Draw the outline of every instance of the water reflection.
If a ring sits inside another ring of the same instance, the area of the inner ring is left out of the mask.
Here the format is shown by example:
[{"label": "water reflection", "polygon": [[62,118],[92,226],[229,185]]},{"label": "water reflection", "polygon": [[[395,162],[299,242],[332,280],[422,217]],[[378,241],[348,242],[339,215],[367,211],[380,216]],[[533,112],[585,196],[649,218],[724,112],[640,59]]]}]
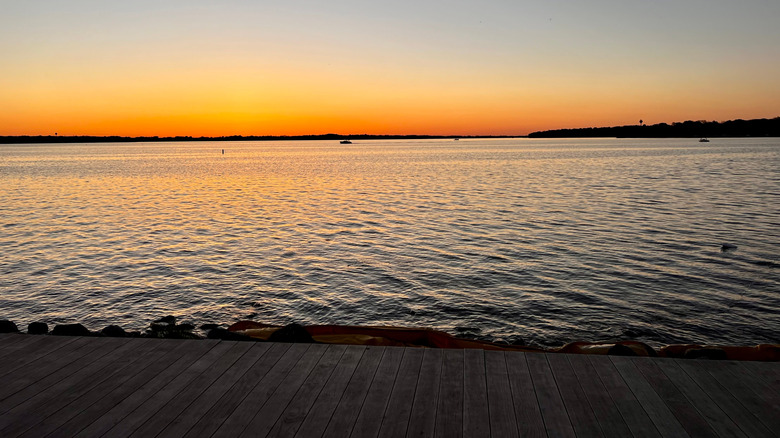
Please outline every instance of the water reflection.
[{"label": "water reflection", "polygon": [[[96,328],[112,323],[138,329],[164,313],[199,322],[232,322],[245,317],[283,325],[288,322],[428,326],[454,332],[456,327],[478,328],[469,335],[503,339],[520,336],[537,344],[630,337],[652,342],[775,342],[780,326],[776,246],[780,241],[775,206],[780,188],[780,150],[773,139],[743,139],[703,146],[680,140],[602,140],[564,141],[519,139],[482,141],[366,142],[351,145],[291,142],[4,146],[0,153],[2,274],[0,306],[7,318],[19,321],[80,322]],[[723,242],[738,242],[739,251],[720,251]]]}]

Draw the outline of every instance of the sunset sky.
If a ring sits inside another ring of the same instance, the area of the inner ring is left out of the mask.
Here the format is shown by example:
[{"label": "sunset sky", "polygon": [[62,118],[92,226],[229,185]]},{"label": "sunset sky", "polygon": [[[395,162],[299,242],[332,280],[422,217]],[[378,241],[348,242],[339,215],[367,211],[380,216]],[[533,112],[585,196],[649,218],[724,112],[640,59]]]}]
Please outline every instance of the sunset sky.
[{"label": "sunset sky", "polygon": [[36,1],[0,0],[0,135],[200,135],[395,134],[520,135],[543,129],[634,124],[641,118],[649,124],[687,120],[780,117],[780,4],[777,0],[635,1],[439,1],[291,0],[283,1]]}]

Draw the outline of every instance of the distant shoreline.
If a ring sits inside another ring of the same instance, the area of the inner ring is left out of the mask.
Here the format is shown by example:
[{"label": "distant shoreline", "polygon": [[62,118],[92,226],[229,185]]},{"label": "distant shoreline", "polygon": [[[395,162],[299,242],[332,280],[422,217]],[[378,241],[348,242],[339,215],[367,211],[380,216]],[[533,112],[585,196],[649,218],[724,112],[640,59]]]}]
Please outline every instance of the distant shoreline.
[{"label": "distant shoreline", "polygon": [[643,124],[620,126],[562,129],[532,132],[527,137],[532,138],[586,138],[603,137],[626,138],[694,138],[751,137],[780,137],[780,117],[770,119],[759,119],[745,120],[739,119],[722,122],[694,121],[676,122],[671,124],[663,123],[652,125]]},{"label": "distant shoreline", "polygon": [[352,140],[396,140],[473,139],[538,138],[709,138],[780,137],[780,116],[772,119],[731,120],[723,122],[711,121],[691,121],[645,125],[640,119],[640,124],[608,127],[568,128],[533,132],[527,135],[473,135],[469,136],[447,135],[408,135],[338,134],[333,133],[312,135],[274,136],[237,135],[212,137],[174,136],[97,136],[79,135],[75,136],[39,135],[0,136],[0,144],[94,143],[166,142],[237,141],[329,141]]},{"label": "distant shoreline", "polygon": [[0,144],[28,144],[51,143],[117,143],[140,142],[170,142],[231,141],[306,141],[311,140],[320,141],[359,140],[402,140],[457,139],[500,138],[522,138],[526,136],[465,136],[449,135],[445,136],[423,135],[373,135],[365,134],[353,135],[331,134],[323,134],[321,135],[279,136],[242,136],[238,135],[230,136],[211,137],[173,136],[169,137],[151,136],[130,137],[124,136],[72,136],[44,135],[31,136],[27,135],[17,136],[0,136]]}]

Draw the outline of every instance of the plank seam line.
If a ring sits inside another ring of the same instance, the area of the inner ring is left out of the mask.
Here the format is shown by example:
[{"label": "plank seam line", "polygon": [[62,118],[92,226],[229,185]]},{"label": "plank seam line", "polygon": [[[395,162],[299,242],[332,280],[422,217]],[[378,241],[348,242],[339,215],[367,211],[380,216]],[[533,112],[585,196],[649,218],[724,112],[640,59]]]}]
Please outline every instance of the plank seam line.
[{"label": "plank seam line", "polygon": [[[424,351],[423,356],[420,362],[420,367],[418,370],[418,376],[416,380],[415,387],[415,391],[412,397],[412,408],[409,415],[406,426],[404,436],[408,436],[409,427],[414,409],[414,401],[416,397],[418,387],[419,387],[420,380],[422,377],[421,373],[422,369],[422,365],[425,360],[425,353],[431,350],[427,349]],[[435,431],[435,414],[434,412],[434,433]],[[441,358],[440,360],[440,366],[441,364]],[[439,403],[435,403],[436,406]],[[436,402],[439,400],[434,400]]]},{"label": "plank seam line", "polygon": [[[672,366],[678,369],[697,387],[701,390],[701,391],[713,405],[741,431],[747,436],[751,435],[740,427],[739,423],[714,400],[710,395],[684,368],[679,365],[677,361],[672,361]],[[681,390],[680,391],[683,395],[713,430],[717,433],[717,429],[715,424],[711,424],[706,414],[699,409],[694,402],[687,394]],[[671,378],[662,367],[658,367],[671,382]]]},{"label": "plank seam line", "polygon": [[435,404],[433,423],[432,436],[436,437],[436,427],[438,418],[439,410],[438,408],[441,395],[441,386],[443,379],[441,378],[442,374],[444,361],[445,352],[443,349],[442,352],[439,363],[439,384],[437,388],[437,398]]},{"label": "plank seam line", "polygon": [[[593,414],[596,425],[599,429],[602,435],[604,435],[605,425],[602,424],[602,420],[597,414],[597,410],[594,406],[593,400],[588,396],[588,392],[583,388],[578,375],[577,375],[575,363],[574,365],[570,360],[571,354],[564,354],[566,361],[571,369],[578,386],[582,392],[583,395],[590,409]],[[596,377],[603,387],[603,383],[600,379],[596,373]],[[606,386],[604,391],[606,393]],[[595,368],[594,371],[595,374]],[[622,413],[621,416],[622,419]]]},{"label": "plank seam line", "polygon": [[[717,432],[714,427],[710,425],[703,413],[688,399],[683,392],[666,374],[661,367],[655,363],[649,362],[651,367],[655,367],[668,382],[678,393],[682,395],[684,400],[690,405],[698,416],[703,420],[705,425],[708,426],[717,436]],[[655,392],[673,416],[687,433],[689,431],[684,427],[688,423],[678,416],[678,412],[665,399],[654,387],[649,380],[649,376],[645,374],[641,367],[638,367],[634,364],[639,373],[649,385],[651,389]],[[647,358],[645,359],[649,360],[651,359]]]},{"label": "plank seam line", "polygon": [[[415,382],[415,390],[412,396],[411,402],[412,404],[412,410],[414,407],[414,400],[416,395],[420,377],[420,373],[425,356],[425,349],[423,352],[423,357],[421,358],[419,367],[417,370],[417,378]],[[405,429],[404,436],[407,436],[410,421],[411,419],[412,411],[411,408],[408,416]],[[388,400],[388,407],[389,405],[389,398]],[[381,432],[381,426],[380,428],[380,434]],[[400,365],[399,368],[400,371]],[[392,396],[392,391],[391,394]]]},{"label": "plank seam line", "polygon": [[[600,382],[602,387],[604,388],[604,392],[609,399],[615,407],[615,409],[625,424],[632,436],[636,436],[631,428],[629,424],[629,420],[624,416],[623,411],[619,407],[619,402],[614,399],[612,394],[608,387],[604,381],[596,368],[590,359],[586,358],[586,362],[592,369],[596,379]],[[651,422],[651,423],[657,432],[655,424]],[[596,417],[597,421],[600,423],[599,419],[600,418]],[[658,432],[659,437],[661,432]],[[574,367],[574,364],[571,365]],[[633,391],[631,394],[633,395]],[[621,378],[622,381],[622,375]],[[587,393],[586,396],[587,399]],[[594,413],[595,416],[595,410]]]},{"label": "plank seam line", "polygon": [[484,383],[485,387],[485,394],[487,414],[488,414],[486,419],[488,428],[488,436],[492,436],[492,425],[490,419],[490,403],[488,386],[487,381],[487,360],[485,354],[485,350],[481,348],[481,354],[483,366],[482,369],[482,379]]},{"label": "plank seam line", "polygon": [[[94,419],[90,422],[82,426],[82,428],[74,432],[73,437],[81,433],[90,426],[112,410],[145,385],[156,376],[151,376],[148,380],[139,385],[136,389],[126,395],[115,403],[113,407]],[[163,354],[162,357],[172,354],[182,348],[183,343],[168,352]],[[111,392],[104,394],[96,401],[88,406],[91,407],[98,403],[103,399],[109,396]],[[144,367],[138,372],[133,375],[133,377],[137,376],[144,370],[154,364],[150,362],[149,364]],[[122,388],[127,382],[123,382],[117,389]],[[68,422],[78,417],[78,415],[71,418]],[[56,433],[56,430],[48,434],[51,435]],[[171,363],[175,363],[177,359]],[[130,380],[132,380],[131,376]]]},{"label": "plank seam line", "polygon": [[[86,344],[72,352],[75,353],[85,349],[80,355],[69,362],[63,364],[52,370],[47,374],[31,382],[25,386],[18,389],[18,390],[2,399],[3,402],[8,399],[51,376],[52,375],[64,370],[81,360],[96,352],[98,355],[103,346],[97,346]],[[30,399],[56,385],[60,381],[50,382],[49,385],[41,389],[36,393],[20,401],[15,405],[3,410],[0,414],[4,415],[13,410],[20,405],[25,403]],[[122,344],[116,346],[111,350],[103,352],[100,356],[95,357],[91,362],[96,362],[103,358],[122,346]],[[64,376],[61,376],[61,379],[66,379],[79,372],[80,369],[77,369]]]},{"label": "plank seam line", "polygon": [[[345,394],[351,382],[353,377],[359,366],[368,348],[363,348],[361,355],[356,364],[349,377],[346,382],[344,389],[340,395],[338,400],[334,403],[334,407],[330,414],[326,423],[322,430],[324,434],[331,422],[333,417]],[[304,418],[304,423],[308,416],[308,412],[306,418]],[[298,431],[296,431],[296,436],[298,435]],[[372,376],[372,382],[373,380],[373,374]],[[383,352],[384,355],[384,349]]]},{"label": "plank seam line", "polygon": [[[194,365],[196,361],[200,359],[222,342],[220,340],[212,345],[212,347],[206,350],[201,354],[198,355],[191,359],[191,363],[170,380],[151,394],[147,399],[147,400],[152,398],[180,375]],[[157,377],[159,374],[154,376],[148,381],[134,391],[117,404],[110,410],[106,412],[91,423],[79,432],[80,433],[85,429],[113,410],[117,406],[118,406],[138,390],[142,389],[150,381]],[[100,435],[106,435],[126,418],[144,405],[142,402],[135,408],[120,418],[108,429]],[[182,359],[185,355],[182,355],[171,364],[172,365]]]},{"label": "plank seam line", "polygon": [[[209,386],[205,388],[199,393],[191,398],[188,404],[183,408],[181,413],[175,417],[170,419],[164,426],[160,428],[155,437],[159,435],[180,415],[186,412],[189,407],[193,403],[222,377],[231,368],[251,350],[251,347],[246,349],[241,355],[232,362],[217,376],[213,380]],[[197,378],[208,371],[212,367],[209,366],[196,376],[173,397],[171,399],[175,399],[178,395],[187,390],[190,386],[196,382]],[[158,413],[155,413],[150,416],[142,423],[128,436],[132,436],[135,433],[155,417]],[[239,345],[239,343],[235,343],[226,353]],[[221,359],[217,358],[214,362],[215,363]]]},{"label": "plank seam line", "polygon": [[[401,364],[403,363],[403,358],[405,357],[407,350],[404,348],[401,358],[400,358],[398,366],[394,375],[393,383],[393,387],[392,387],[388,396],[387,403],[386,403],[382,413],[382,421],[381,421],[378,434],[381,433],[382,427],[389,404],[392,394],[397,382],[399,373],[401,368]],[[369,390],[370,393],[370,387]]]},{"label": "plank seam line", "polygon": [[[170,384],[172,383],[188,370],[194,366],[196,362],[216,347],[224,342],[223,340],[219,340],[202,356],[192,361],[192,363],[186,368],[179,372],[176,376],[147,398],[147,401],[153,399],[156,395]],[[201,372],[191,378],[187,384],[185,385],[170,398],[173,400],[192,383],[198,379],[201,375],[207,371],[209,367],[219,360],[219,356],[210,363],[208,367],[204,368]],[[156,415],[153,413],[126,435],[130,438],[133,434]],[[129,414],[124,418],[126,418],[145,405],[142,403]],[[121,423],[121,420],[111,428],[112,429]],[[229,348],[225,353],[230,352]],[[109,434],[108,430],[105,434]],[[192,403],[194,399],[189,402]],[[123,417],[122,421],[124,421]]]},{"label": "plank seam line", "polygon": [[[544,359],[548,366],[550,370],[550,374],[552,378],[555,383],[556,390],[566,413],[567,418],[569,421],[572,430],[576,437],[576,430],[572,421],[572,419],[567,407],[562,393],[561,392],[559,383],[557,380],[554,372],[552,366],[549,361],[548,354],[561,354],[559,353],[540,353],[544,355]],[[544,415],[541,416],[544,418]],[[546,422],[545,425],[546,428]]]},{"label": "plank seam line", "polygon": [[[19,344],[17,348],[7,349],[0,353],[0,358],[13,357],[20,350],[24,350],[33,347],[37,349],[41,347],[41,344],[45,345],[50,342],[56,342],[55,339],[48,338],[41,336],[28,341],[24,340],[18,341],[12,344],[13,345]],[[67,342],[63,341],[63,344],[52,352],[71,343],[80,338],[76,337],[63,337]],[[0,372],[0,376],[3,376],[12,372],[21,366],[21,364],[12,369],[10,369]],[[51,353],[49,352],[40,357],[42,358]],[[26,364],[30,362],[22,362],[22,364]]]},{"label": "plank seam line", "polygon": [[[37,426],[51,416],[56,414],[67,407],[67,405],[63,405],[63,406],[43,416],[39,417],[35,423],[28,425],[26,429],[25,429],[17,434],[20,435]],[[6,415],[18,406],[27,402],[42,394],[49,389],[60,382],[56,382],[22,402],[18,404],[13,408],[6,411],[3,415]],[[129,344],[129,342],[122,343],[102,356],[98,357],[93,363],[95,363],[113,353],[117,350]],[[89,374],[89,376],[100,373],[103,370],[111,366],[112,362],[105,363],[96,370]],[[46,402],[51,399],[51,394],[34,402],[33,406]],[[82,370],[78,370],[63,378],[69,378],[77,373]],[[6,430],[13,425],[9,425],[2,430]],[[80,396],[70,402],[77,400],[82,396]],[[101,380],[93,386],[98,384],[103,381]]]},{"label": "plank seam line", "polygon": [[[507,356],[506,352],[501,352],[502,361],[501,362],[503,365],[507,380],[506,382],[512,409],[511,410],[512,417],[514,421],[513,422],[514,429],[518,437],[520,433],[520,429],[518,426],[518,421],[516,413],[514,395],[512,389],[512,384],[508,366],[507,361]],[[489,398],[489,391],[488,396]]]},{"label": "plank seam line", "polygon": [[[54,349],[40,356],[34,356],[35,358],[30,361],[21,362],[13,368],[7,370],[1,373],[0,377],[11,374],[20,368],[24,367],[24,366],[37,361],[45,360],[46,357],[71,344],[83,338],[79,337],[72,337],[74,338],[66,342]],[[79,347],[78,346],[74,352],[86,347],[86,344]],[[43,342],[37,342],[36,345],[41,343]],[[66,364],[62,366],[66,366]],[[4,399],[8,397],[4,397]]]},{"label": "plank seam line", "polygon": [[[246,430],[253,421],[257,416],[262,409],[279,389],[282,383],[292,372],[298,364],[306,355],[314,344],[308,344],[305,350],[294,364],[292,364],[283,377],[279,378],[279,384],[269,396],[265,400],[262,405],[258,406],[255,412],[246,424],[236,436],[242,436]],[[243,401],[260,382],[262,378],[258,380],[258,381],[242,400]],[[212,436],[218,432],[222,425],[220,425],[220,428],[217,428]],[[223,422],[227,420],[231,416],[228,416]],[[309,373],[306,377],[308,378]]]},{"label": "plank seam line", "polygon": [[461,436],[466,437],[466,423],[465,419],[466,395],[466,365],[465,348],[462,362],[462,386],[463,390],[461,407],[462,411],[461,416],[462,419],[461,424]]},{"label": "plank seam line", "polygon": [[[352,426],[349,430],[348,436],[351,436],[354,430],[358,418],[359,419],[363,409],[365,400],[370,392],[372,386],[377,373],[381,365],[385,355],[389,350],[385,346],[382,353],[382,356],[379,360],[372,376],[371,381],[361,402],[360,409],[355,417],[355,421]],[[332,415],[329,423],[329,425],[332,420]],[[327,426],[326,429],[327,432]]]},{"label": "plank seam line", "polygon": [[[408,430],[411,417],[414,407],[414,402],[418,387],[420,378],[420,374],[421,368],[425,358],[425,350],[420,362],[420,367],[417,371],[417,378],[415,382],[415,390],[411,398],[412,408],[407,419],[406,426],[404,432],[404,436],[408,436]],[[381,432],[381,427],[380,430]]]},{"label": "plank seam line", "polygon": [[[239,384],[241,378],[253,368],[255,364],[263,359],[273,347],[273,345],[262,354],[252,366],[248,367],[246,371],[230,386],[208,411],[203,415],[205,416],[218,405],[219,401],[235,387]],[[266,372],[270,371],[287,352],[291,348],[293,344],[286,344],[286,349],[278,355],[275,361],[271,364]],[[261,376],[241,399],[237,406],[240,406],[243,401],[259,383],[262,378]],[[219,430],[230,415],[227,415],[214,430],[210,436],[212,436]],[[195,422],[182,436],[187,436],[199,422]],[[284,343],[278,343],[275,345],[285,345]]]},{"label": "plank seam line", "polygon": [[[170,420],[166,425],[159,430],[155,436],[155,437],[160,435],[170,424],[178,418],[181,414],[178,415]],[[192,399],[190,403],[190,404],[187,405],[188,408],[200,395],[199,396]],[[147,421],[151,420],[156,415],[152,415]],[[140,427],[139,428],[146,424],[146,420]],[[185,408],[185,410],[181,412],[183,413],[187,410]],[[247,353],[250,349],[252,348],[248,349],[247,348]],[[221,343],[223,341],[219,340],[221,341],[217,343]],[[210,384],[209,389],[211,386]],[[202,391],[205,392],[205,391],[206,390]],[[221,374],[220,377],[221,379]],[[243,355],[242,356],[243,358]],[[232,368],[232,365],[231,366]],[[223,373],[224,375],[224,372]],[[212,384],[213,386],[213,383]]]},{"label": "plank seam line", "polygon": [[[315,371],[317,367],[330,350],[338,347],[338,344],[329,344],[323,354],[312,368],[296,391],[287,403],[279,416],[271,426],[269,432],[273,431],[276,424],[280,422],[286,413],[287,409],[301,391],[304,385]],[[331,368],[325,381],[317,393],[313,398],[314,402],[309,407],[303,419],[295,430],[296,433],[305,419],[308,415],[312,407],[332,376],[334,371],[338,366],[346,351],[345,347],[339,356],[335,365]]]},{"label": "plank seam line", "polygon": [[[708,365],[703,369],[730,394],[732,398],[756,419],[756,421],[770,431],[772,430],[772,426],[764,422],[763,416],[757,416],[757,413],[744,404],[740,397],[737,396],[728,386],[723,384],[719,378],[709,370],[711,364],[706,364]],[[748,391],[754,395],[756,399],[761,400],[762,398],[760,394],[756,393],[754,389],[749,385],[743,385]],[[736,380],[738,377],[733,374],[729,369],[725,369],[725,373]]]},{"label": "plank seam line", "polygon": [[536,384],[530,369],[527,358],[527,354],[543,354],[541,353],[523,353],[525,356],[524,360],[525,364],[525,370],[529,379],[531,383],[531,388],[533,389],[537,407],[539,408],[539,413],[542,420],[542,424],[544,427],[545,435],[549,435],[547,432],[547,426],[545,418],[541,411],[541,406],[537,389]]},{"label": "plank seam line", "polygon": [[[20,343],[19,348],[8,350],[1,354],[0,355],[1,357],[12,356],[19,350],[27,349],[33,346],[37,349],[41,347],[41,343],[45,347],[50,342],[56,342],[57,340],[48,338],[41,336],[42,337],[25,342],[19,341],[16,343]],[[60,346],[49,352],[44,354],[35,360],[39,360],[81,338],[82,337],[61,337],[66,339]],[[12,372],[24,364],[30,363],[31,361],[23,362],[14,368],[3,371],[0,376],[3,376]]]},{"label": "plank seam line", "polygon": [[[205,414],[211,411],[219,400],[227,393],[260,361],[261,361],[270,350],[270,346],[266,350],[259,355],[251,364],[247,365],[246,369],[239,375],[235,376],[235,382],[229,387],[225,389],[219,399],[215,403],[207,408]],[[158,433],[155,437],[159,436],[170,427],[171,423],[175,422],[182,414],[186,413],[186,411],[180,414],[175,418],[164,428],[160,431]],[[182,436],[186,436],[197,423],[197,421],[186,430],[182,432]],[[248,349],[246,354],[254,348],[254,346]],[[211,388],[217,382],[215,381],[207,390]],[[233,367],[231,366],[228,371]]]},{"label": "plank seam line", "polygon": [[[623,375],[620,371],[615,365],[613,360],[608,356],[610,364],[615,370],[617,374],[623,382],[626,388],[630,391],[637,403],[642,409],[650,420],[651,424],[655,427],[658,432],[659,436],[663,436],[651,413],[647,411],[644,404],[640,400],[640,399],[625,379]],[[637,369],[638,375],[644,379],[643,375],[639,369]],[[655,391],[652,387],[645,379],[645,381],[653,392],[655,393]],[[656,394],[663,403],[663,399]],[[669,412],[674,416],[670,409]],[[665,401],[664,403],[665,407],[666,405]],[[667,408],[668,411],[668,405]]]},{"label": "plank seam line", "polygon": [[[123,387],[127,383],[124,381],[109,392],[103,394],[96,400],[84,407],[82,411],[72,416],[47,435],[48,436],[56,434],[59,429],[69,423],[93,406],[108,396],[115,390]],[[127,380],[131,380],[148,368],[153,365],[154,361],[148,361],[147,363],[135,370]],[[162,343],[160,346],[152,347],[148,354],[154,356],[161,347]],[[85,397],[93,391],[91,389],[88,393],[84,394],[75,400],[79,400],[83,397]],[[84,426],[78,431],[76,433],[80,432],[85,427],[89,426],[90,423]],[[164,353],[159,356],[164,357]],[[101,385],[105,380],[100,383]],[[131,362],[135,364],[135,361]],[[120,401],[117,403],[121,403],[121,399]],[[58,412],[62,410],[61,408]]]}]

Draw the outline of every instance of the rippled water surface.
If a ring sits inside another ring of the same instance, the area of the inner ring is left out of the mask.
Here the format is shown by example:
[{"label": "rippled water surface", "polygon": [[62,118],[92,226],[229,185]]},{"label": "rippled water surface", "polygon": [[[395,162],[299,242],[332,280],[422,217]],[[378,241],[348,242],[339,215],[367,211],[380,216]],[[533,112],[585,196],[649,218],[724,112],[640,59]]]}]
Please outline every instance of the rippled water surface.
[{"label": "rippled water surface", "polygon": [[[655,344],[686,342],[749,344],[780,341],[780,139],[714,139],[707,145],[688,139],[640,140],[607,139],[583,140],[465,140],[455,141],[366,141],[344,146],[330,142],[234,142],[0,146],[0,319],[11,319],[23,326],[38,319],[49,323],[80,322],[95,330],[111,323],[140,330],[157,317],[170,313],[197,324],[209,322],[228,324],[244,318],[271,323],[334,323],[433,327],[464,336],[551,346],[574,340],[637,339]],[[723,243],[737,245],[737,250],[721,252]]]}]

